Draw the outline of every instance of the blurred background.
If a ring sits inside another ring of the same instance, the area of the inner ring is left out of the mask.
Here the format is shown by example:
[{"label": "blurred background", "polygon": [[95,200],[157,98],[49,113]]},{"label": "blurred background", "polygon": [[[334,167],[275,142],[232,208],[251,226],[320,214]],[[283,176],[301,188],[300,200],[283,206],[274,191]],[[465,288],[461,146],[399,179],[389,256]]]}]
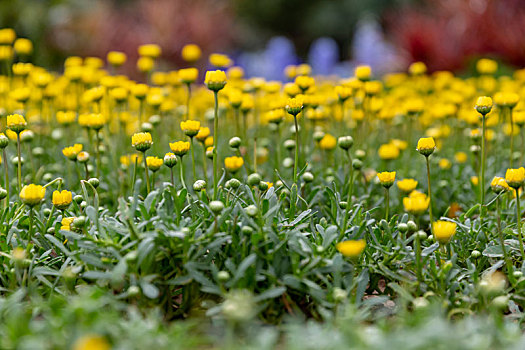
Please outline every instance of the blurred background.
[{"label": "blurred background", "polygon": [[[285,65],[305,62],[311,65],[315,74],[349,76],[355,64],[369,64],[378,73],[403,70],[413,61],[424,61],[431,71],[448,69],[459,73],[468,72],[477,58],[484,56],[495,58],[506,66],[525,67],[525,1],[520,0],[240,0],[10,0],[0,2],[0,27],[13,27],[20,37],[30,38],[34,42],[35,50],[33,61],[37,64],[59,69],[65,57],[72,55],[105,57],[109,50],[123,51],[129,56],[127,71],[134,72],[138,45],[148,43],[157,43],[162,47],[162,64],[169,68],[183,67],[184,63],[179,55],[184,44],[194,43],[202,47],[203,57],[215,52],[227,54],[251,76],[260,76],[270,79],[282,79]],[[205,68],[206,60],[202,58],[201,67]]]}]

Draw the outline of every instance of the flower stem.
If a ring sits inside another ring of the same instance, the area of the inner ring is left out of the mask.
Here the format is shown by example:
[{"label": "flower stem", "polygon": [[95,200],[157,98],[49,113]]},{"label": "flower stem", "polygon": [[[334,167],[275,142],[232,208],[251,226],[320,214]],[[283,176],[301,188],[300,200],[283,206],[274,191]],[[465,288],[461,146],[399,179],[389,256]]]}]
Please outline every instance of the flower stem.
[{"label": "flower stem", "polygon": [[352,164],[352,159],[351,155],[349,151],[347,151],[348,160],[350,168],[349,181],[349,185],[347,197],[347,205],[343,222],[343,226],[341,228],[339,239],[340,240],[342,239],[346,230],[347,223],[351,208],[351,204],[353,192],[354,174],[354,170]]},{"label": "flower stem", "polygon": [[7,156],[5,148],[3,150],[3,157],[5,176],[5,185],[7,193],[4,204],[4,208],[6,208],[8,206],[10,198],[10,187],[9,180],[8,167]]},{"label": "flower stem", "polygon": [[481,159],[480,180],[480,184],[479,182],[480,190],[480,220],[482,221],[484,213],[483,209],[485,196],[485,187],[484,189],[485,181],[485,130],[486,120],[485,116],[482,116],[482,134],[481,155]]},{"label": "flower stem", "polygon": [[432,226],[433,220],[432,205],[431,186],[431,177],[430,173],[429,156],[426,156],[427,179],[428,187],[429,207],[429,212],[430,226],[431,234],[432,232]]},{"label": "flower stem", "polygon": [[520,203],[519,192],[519,188],[515,188],[516,198],[516,211],[517,229],[518,237],[520,245],[520,251],[522,258],[522,264],[524,260],[525,262],[525,255],[523,239],[521,231],[521,212]]},{"label": "flower stem", "polygon": [[512,264],[508,257],[507,251],[505,247],[503,233],[501,229],[501,208],[499,194],[496,199],[497,213],[497,226],[499,238],[503,253],[505,264],[506,262],[507,272],[508,276],[510,277],[513,272],[512,271]]},{"label": "flower stem", "polygon": [[214,140],[213,151],[213,170],[214,190],[213,199],[216,200],[218,195],[218,158],[217,154],[218,142],[218,93],[216,90],[214,93],[214,135],[213,142]]},{"label": "flower stem", "polygon": [[183,158],[184,157],[180,156],[180,180],[182,185],[184,189],[187,189],[184,179],[184,173]]},{"label": "flower stem", "polygon": [[385,219],[388,223],[389,217],[389,188],[385,188],[385,196],[386,208]]},{"label": "flower stem", "polygon": [[194,146],[193,137],[191,137],[190,140],[191,150],[192,164],[193,180],[196,181],[197,179],[196,174],[195,161],[194,150]]},{"label": "flower stem", "polygon": [[189,118],[190,108],[191,90],[191,84],[189,83],[187,84],[186,85],[187,89],[187,93],[186,108],[185,120],[188,120]]},{"label": "flower stem", "polygon": [[137,174],[138,160],[138,156],[136,157],[135,158],[133,172],[132,182],[131,187],[131,193],[132,197],[134,195],[134,191]]},{"label": "flower stem", "polygon": [[146,155],[144,151],[143,154],[143,161],[145,169],[145,179],[147,187],[147,192],[149,195],[150,191],[149,173],[149,172],[147,164]]},{"label": "flower stem", "polygon": [[21,146],[20,133],[17,133],[17,149],[18,165],[17,171],[18,185],[18,191],[20,194],[22,188],[21,183],[22,174],[21,169]]},{"label": "flower stem", "polygon": [[297,183],[297,174],[299,159],[299,147],[300,149],[299,142],[299,131],[297,117],[298,116],[294,115],[295,135],[295,142],[296,140],[295,151],[294,166],[293,181],[296,185]]}]

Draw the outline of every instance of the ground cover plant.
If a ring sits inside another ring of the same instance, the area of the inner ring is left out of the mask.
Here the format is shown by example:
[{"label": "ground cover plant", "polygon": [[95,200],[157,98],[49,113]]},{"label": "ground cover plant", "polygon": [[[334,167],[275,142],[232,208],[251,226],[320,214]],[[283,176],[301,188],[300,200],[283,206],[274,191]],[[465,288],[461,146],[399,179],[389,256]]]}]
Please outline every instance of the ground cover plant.
[{"label": "ground cover plant", "polygon": [[286,83],[242,76],[244,71],[223,54],[209,56],[210,71],[200,72],[191,65],[200,58],[200,48],[188,44],[181,53],[189,67],[171,71],[160,70],[161,49],[155,45],[141,45],[137,67],[146,83],[137,83],[118,71],[127,58],[122,52],[109,52],[107,59],[68,57],[61,73],[30,64],[31,42],[4,28],[0,33],[2,72],[0,77],[2,174],[0,236],[0,348],[84,349],[178,348],[402,348],[521,348],[525,282],[521,190],[525,181],[524,156],[525,139],[524,70],[515,70],[512,76],[497,76],[498,63],[488,59],[479,60],[475,77],[459,78],[446,71],[427,74],[424,63],[412,63],[408,72],[376,77],[368,66],[358,66],[350,77],[313,77],[309,65],[288,66]]}]

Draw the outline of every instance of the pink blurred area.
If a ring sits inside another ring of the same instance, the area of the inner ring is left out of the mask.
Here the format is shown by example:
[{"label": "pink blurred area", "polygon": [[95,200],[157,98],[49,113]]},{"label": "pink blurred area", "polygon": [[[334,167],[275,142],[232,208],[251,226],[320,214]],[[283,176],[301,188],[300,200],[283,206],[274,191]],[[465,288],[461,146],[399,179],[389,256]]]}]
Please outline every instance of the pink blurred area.
[{"label": "pink blurred area", "polygon": [[180,56],[181,49],[185,44],[194,43],[202,48],[204,57],[213,52],[227,52],[233,44],[235,30],[232,12],[227,2],[214,0],[139,0],[117,5],[109,1],[99,1],[88,9],[71,14],[69,18],[53,28],[51,43],[60,50],[72,55],[105,57],[108,51],[115,50],[124,52],[129,56],[125,69],[130,72],[135,70],[135,64],[138,57],[137,48],[140,44],[155,43],[162,47],[162,59],[178,67],[185,65]]}]

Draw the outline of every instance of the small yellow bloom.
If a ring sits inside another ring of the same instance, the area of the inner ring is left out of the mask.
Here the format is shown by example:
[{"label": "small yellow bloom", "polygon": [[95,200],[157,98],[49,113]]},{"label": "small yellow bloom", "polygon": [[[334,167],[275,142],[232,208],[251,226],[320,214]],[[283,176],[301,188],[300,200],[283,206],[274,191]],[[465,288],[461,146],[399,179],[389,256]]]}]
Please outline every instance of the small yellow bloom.
[{"label": "small yellow bloom", "polygon": [[420,215],[424,213],[428,209],[430,202],[430,198],[426,194],[416,191],[412,191],[408,197],[403,197],[403,204],[405,211],[406,211],[414,215]]},{"label": "small yellow bloom", "polygon": [[433,137],[427,137],[423,138],[418,139],[417,149],[416,150],[423,155],[428,157],[429,155],[433,153],[436,147],[436,145]]},{"label": "small yellow bloom", "polygon": [[413,75],[422,75],[426,73],[427,69],[426,65],[422,62],[413,62],[409,67],[409,73]]},{"label": "small yellow bloom", "polygon": [[61,210],[65,209],[71,204],[72,200],[72,192],[65,190],[60,191],[54,191],[52,197],[52,202],[55,207]]},{"label": "small yellow bloom", "polygon": [[478,73],[487,75],[495,73],[498,67],[498,66],[497,62],[491,59],[483,58],[478,61],[476,65],[476,70],[477,68]]},{"label": "small yellow bloom", "polygon": [[187,136],[192,137],[196,136],[199,133],[200,129],[200,121],[188,120],[186,121],[181,121],[180,124],[181,129]]},{"label": "small yellow bloom", "polygon": [[315,84],[315,82],[314,78],[307,76],[300,75],[302,76],[297,76],[295,79],[295,84],[301,89],[303,93],[307,91],[307,90]]},{"label": "small yellow bloom", "polygon": [[202,53],[200,47],[195,44],[188,44],[183,47],[181,54],[182,57],[186,62],[193,63],[199,60],[200,58]]},{"label": "small yellow bloom", "polygon": [[178,71],[178,75],[181,81],[185,84],[189,84],[193,83],[197,80],[198,76],[198,72],[197,68],[183,68],[185,69],[181,69]]},{"label": "small yellow bloom", "polygon": [[477,101],[475,107],[478,113],[482,114],[484,116],[490,112],[493,106],[493,102],[491,98],[486,96],[482,96],[477,99]]},{"label": "small yellow bloom", "polygon": [[382,186],[383,186],[386,188],[388,188],[392,186],[395,181],[396,172],[390,172],[384,171],[386,172],[377,173],[377,176]]},{"label": "small yellow bloom", "polygon": [[149,156],[146,159],[147,167],[153,172],[154,172],[158,171],[163,164],[163,159],[157,157]]},{"label": "small yellow bloom", "polygon": [[61,221],[61,226],[60,230],[69,231],[71,231],[71,225],[73,222],[75,218],[76,217],[64,217]]},{"label": "small yellow bloom", "polygon": [[439,242],[443,244],[448,243],[452,237],[456,232],[456,227],[457,227],[456,223],[447,221],[438,220],[432,224],[434,238]]},{"label": "small yellow bloom", "polygon": [[190,147],[190,142],[182,141],[176,141],[178,142],[170,143],[169,144],[170,148],[172,151],[172,152],[181,157],[183,156],[189,151]]},{"label": "small yellow bloom", "polygon": [[27,127],[27,123],[23,116],[19,114],[13,114],[7,116],[7,127],[14,132],[19,134],[21,132]]},{"label": "small yellow bloom", "polygon": [[0,44],[3,45],[11,45],[14,41],[16,38],[16,33],[14,29],[10,28],[2,28],[4,29],[0,29]]},{"label": "small yellow bloom", "polygon": [[56,118],[57,122],[64,125],[68,125],[74,123],[76,119],[76,112],[74,111],[58,111],[56,114]]},{"label": "small yellow bloom", "polygon": [[515,189],[521,187],[525,181],[525,168],[521,167],[518,169],[507,169],[505,176],[505,180],[509,186],[515,188]]},{"label": "small yellow bloom", "polygon": [[149,86],[145,84],[136,84],[131,86],[131,91],[134,97],[140,100],[143,100],[146,96],[147,95],[149,90]]},{"label": "small yellow bloom", "polygon": [[69,159],[73,161],[76,161],[77,159],[77,155],[82,151],[83,147],[83,145],[81,144],[76,144],[73,146],[65,147],[62,151],[63,155]]},{"label": "small yellow bloom", "polygon": [[109,51],[106,58],[109,64],[115,67],[119,67],[123,65],[126,62],[127,58],[126,54],[122,52],[116,51]]},{"label": "small yellow bloom", "polygon": [[304,104],[304,99],[302,95],[297,95],[296,97],[288,99],[285,108],[286,112],[294,116],[295,116],[300,113],[303,108]]},{"label": "small yellow bloom", "polygon": [[518,103],[520,99],[519,95],[515,93],[509,92],[499,92],[494,95],[494,103],[498,106],[510,108],[514,108]]},{"label": "small yellow bloom", "polygon": [[386,160],[391,160],[396,159],[399,157],[400,153],[399,148],[395,146],[395,145],[391,143],[387,143],[380,146],[378,150],[378,154],[381,159]]},{"label": "small yellow bloom", "polygon": [[362,239],[360,240],[350,240],[344,241],[337,243],[336,247],[339,252],[346,257],[355,258],[359,257],[362,253],[364,250],[366,246],[366,241]]},{"label": "small yellow bloom", "polygon": [[214,143],[214,141],[213,136],[208,136],[204,141],[204,146],[208,148],[208,147],[212,147]]},{"label": "small yellow bloom", "polygon": [[223,54],[214,53],[209,56],[209,63],[213,66],[217,67],[218,68],[225,68],[230,66],[234,63],[233,62],[228,56]]},{"label": "small yellow bloom", "polygon": [[491,188],[494,193],[498,194],[504,191],[506,191],[510,189],[508,184],[505,180],[504,178],[495,176],[491,182]]},{"label": "small yellow bloom", "polygon": [[210,129],[207,127],[200,127],[198,132],[195,137],[199,142],[203,142],[207,139],[210,134]]},{"label": "small yellow bloom", "polygon": [[372,73],[371,67],[366,65],[356,66],[354,73],[355,77],[361,81],[366,81],[370,80]]},{"label": "small yellow bloom", "polygon": [[404,179],[397,182],[397,187],[402,191],[406,193],[410,193],[411,192],[417,187],[418,183],[419,182],[413,179],[407,178],[408,179]]},{"label": "small yellow bloom", "polygon": [[461,164],[466,162],[468,157],[466,153],[464,152],[457,152],[454,157],[455,157],[456,162]]},{"label": "small yellow bloom", "polygon": [[234,156],[230,156],[232,157],[226,157],[224,160],[225,168],[229,171],[233,173],[237,172],[244,164],[244,161],[242,157]]},{"label": "small yellow bloom", "polygon": [[32,184],[23,187],[20,193],[20,198],[24,204],[28,205],[28,206],[32,207],[40,203],[43,199],[45,195],[46,190],[43,186]]},{"label": "small yellow bloom", "polygon": [[155,44],[143,44],[145,45],[140,45],[138,48],[138,52],[140,56],[146,57],[155,58],[159,57],[161,54],[161,47]]},{"label": "small yellow bloom", "polygon": [[72,350],[110,350],[111,346],[108,341],[104,337],[94,334],[93,334],[83,336],[76,340],[73,346]]},{"label": "small yellow bloom", "polygon": [[473,185],[476,186],[479,184],[479,180],[478,176],[471,176],[470,180]]},{"label": "small yellow bloom", "polygon": [[336,86],[335,88],[335,92],[338,96],[339,100],[342,102],[346,101],[347,99],[351,97],[352,93],[352,89],[346,86],[340,85],[342,86]]},{"label": "small yellow bloom", "polygon": [[337,144],[337,139],[333,136],[330,134],[325,134],[321,140],[319,142],[319,147],[323,150],[332,150],[336,148]]},{"label": "small yellow bloom", "polygon": [[153,58],[144,56],[145,57],[140,57],[137,61],[137,69],[141,72],[147,73],[153,70],[155,63],[154,59]]},{"label": "small yellow bloom", "polygon": [[205,77],[205,84],[208,88],[209,89],[215,92],[217,92],[224,88],[227,82],[227,80],[225,72],[221,70],[217,70],[215,71],[207,71]]},{"label": "small yellow bloom", "polygon": [[452,165],[452,164],[448,159],[444,158],[440,159],[438,164],[441,169],[446,170],[450,169]]},{"label": "small yellow bloom", "polygon": [[33,51],[33,45],[31,41],[31,40],[24,38],[18,38],[14,43],[14,48],[15,52],[19,55],[23,55],[28,56],[26,55],[31,55]]},{"label": "small yellow bloom", "polygon": [[142,133],[135,133],[132,137],[132,146],[136,149],[141,152],[145,152],[146,150],[150,148],[153,143],[152,138],[150,133],[146,132]]}]

